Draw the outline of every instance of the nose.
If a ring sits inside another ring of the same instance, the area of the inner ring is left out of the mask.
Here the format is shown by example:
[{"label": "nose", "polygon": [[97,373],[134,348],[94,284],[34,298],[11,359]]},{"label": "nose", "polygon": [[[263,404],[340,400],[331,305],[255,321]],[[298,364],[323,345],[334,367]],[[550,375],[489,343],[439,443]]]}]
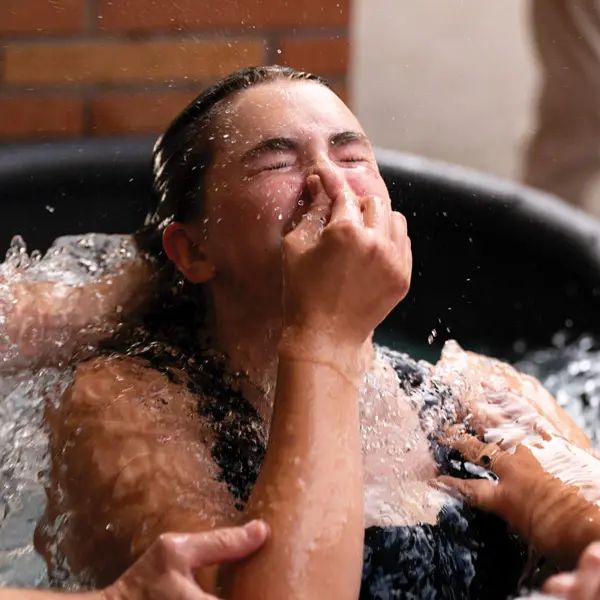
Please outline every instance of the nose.
[{"label": "nose", "polygon": [[319,175],[326,193],[331,198],[335,198],[343,191],[345,184],[345,177],[343,168],[338,165],[327,156],[323,156],[316,160],[309,170],[306,176],[313,175]]}]

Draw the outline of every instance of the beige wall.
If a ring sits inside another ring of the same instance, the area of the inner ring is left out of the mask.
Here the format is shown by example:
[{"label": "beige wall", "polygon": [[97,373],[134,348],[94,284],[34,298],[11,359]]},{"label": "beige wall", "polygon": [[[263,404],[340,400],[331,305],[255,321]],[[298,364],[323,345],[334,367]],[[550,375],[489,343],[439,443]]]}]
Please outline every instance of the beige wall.
[{"label": "beige wall", "polygon": [[355,0],[353,19],[353,63],[351,89],[353,106],[377,144],[462,164],[504,176],[518,176],[521,148],[532,122],[532,107],[537,85],[535,63],[529,43],[527,0]]}]

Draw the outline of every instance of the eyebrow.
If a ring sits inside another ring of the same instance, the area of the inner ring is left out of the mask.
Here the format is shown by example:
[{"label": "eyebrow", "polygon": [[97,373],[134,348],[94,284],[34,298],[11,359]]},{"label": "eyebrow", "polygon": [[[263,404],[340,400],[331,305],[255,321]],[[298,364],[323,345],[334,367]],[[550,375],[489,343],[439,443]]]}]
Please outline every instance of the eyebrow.
[{"label": "eyebrow", "polygon": [[364,143],[370,145],[368,138],[364,133],[357,131],[343,131],[333,134],[330,138],[330,144],[337,146],[342,146],[357,142]]},{"label": "eyebrow", "polygon": [[[257,158],[266,153],[272,151],[283,151],[296,150],[300,144],[299,140],[288,137],[273,137],[262,141],[242,155],[242,162],[247,162]],[[370,145],[368,138],[364,133],[356,131],[341,131],[331,135],[329,141],[332,146],[342,146],[358,142],[365,143]]]}]

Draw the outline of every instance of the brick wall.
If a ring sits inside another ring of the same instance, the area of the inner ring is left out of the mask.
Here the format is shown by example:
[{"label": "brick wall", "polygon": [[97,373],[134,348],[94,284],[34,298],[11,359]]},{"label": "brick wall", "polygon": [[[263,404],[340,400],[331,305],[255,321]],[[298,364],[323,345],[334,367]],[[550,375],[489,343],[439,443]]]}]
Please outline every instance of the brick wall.
[{"label": "brick wall", "polygon": [[0,140],[92,136],[160,131],[204,86],[239,67],[255,64],[286,64],[326,76],[345,100],[349,39],[350,0],[0,0]]}]

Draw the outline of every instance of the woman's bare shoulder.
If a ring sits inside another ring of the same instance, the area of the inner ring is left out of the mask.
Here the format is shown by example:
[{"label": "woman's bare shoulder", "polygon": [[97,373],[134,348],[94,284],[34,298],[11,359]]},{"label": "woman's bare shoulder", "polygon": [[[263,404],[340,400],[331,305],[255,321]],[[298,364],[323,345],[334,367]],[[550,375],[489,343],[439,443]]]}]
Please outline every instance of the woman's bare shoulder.
[{"label": "woman's bare shoulder", "polygon": [[103,411],[122,411],[132,405],[136,408],[144,408],[156,416],[163,415],[197,421],[197,409],[198,399],[185,384],[184,378],[178,379],[176,373],[159,371],[144,359],[119,355],[97,357],[79,364],[76,368],[74,379],[68,402],[74,407],[81,405]]}]

